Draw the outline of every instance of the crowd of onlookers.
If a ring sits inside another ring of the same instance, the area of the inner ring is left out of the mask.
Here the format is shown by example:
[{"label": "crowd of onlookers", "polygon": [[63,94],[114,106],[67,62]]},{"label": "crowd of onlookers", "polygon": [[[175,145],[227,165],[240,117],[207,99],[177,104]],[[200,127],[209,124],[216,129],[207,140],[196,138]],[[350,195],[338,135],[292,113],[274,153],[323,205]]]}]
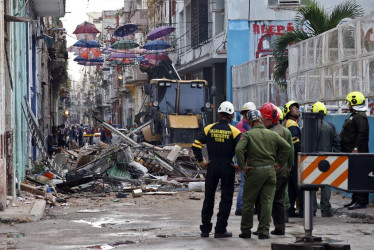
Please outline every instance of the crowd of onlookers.
[{"label": "crowd of onlookers", "polygon": [[[90,126],[82,124],[78,125],[73,125],[70,127],[66,127],[65,124],[60,124],[62,125],[52,127],[52,134],[47,136],[46,141],[46,145],[49,156],[53,156],[53,153],[57,153],[61,151],[61,148],[68,149],[73,149],[83,147],[86,143],[90,145],[94,144],[96,140],[93,139],[96,137],[100,137],[100,141],[104,143],[111,144],[113,136],[110,130],[101,126],[97,128],[91,125]],[[135,123],[134,125],[126,127],[126,132],[132,131],[138,127]],[[112,126],[110,121],[106,122]]]}]

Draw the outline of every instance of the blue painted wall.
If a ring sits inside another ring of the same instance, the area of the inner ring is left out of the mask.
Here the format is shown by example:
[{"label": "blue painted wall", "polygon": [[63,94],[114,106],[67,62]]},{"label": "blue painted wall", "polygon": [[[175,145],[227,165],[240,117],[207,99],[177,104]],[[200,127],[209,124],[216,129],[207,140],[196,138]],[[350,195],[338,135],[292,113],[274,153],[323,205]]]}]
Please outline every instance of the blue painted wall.
[{"label": "blue painted wall", "polygon": [[[325,119],[330,122],[334,124],[339,133],[340,133],[341,130],[344,122],[349,116],[349,114],[340,115],[336,115],[332,114],[326,116]],[[373,129],[370,129],[370,128],[374,128],[374,117],[369,115],[368,119],[369,123],[369,149],[370,153],[374,153],[374,133]],[[334,190],[337,192],[347,197],[351,197],[352,194],[339,190]],[[374,193],[370,193],[369,198],[370,202],[374,202]]]},{"label": "blue painted wall", "polygon": [[249,61],[249,29],[248,20],[246,19],[244,20],[228,20],[227,39],[227,78],[226,95],[226,99],[232,102],[232,75],[231,68],[232,66],[239,65],[248,61]]}]

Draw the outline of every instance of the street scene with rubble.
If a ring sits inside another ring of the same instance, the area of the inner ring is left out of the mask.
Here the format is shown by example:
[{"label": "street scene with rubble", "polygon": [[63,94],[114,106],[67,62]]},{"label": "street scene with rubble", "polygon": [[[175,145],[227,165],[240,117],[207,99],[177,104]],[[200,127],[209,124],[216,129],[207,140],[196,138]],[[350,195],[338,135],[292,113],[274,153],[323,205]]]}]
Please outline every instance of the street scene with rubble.
[{"label": "street scene with rubble", "polygon": [[0,4],[0,249],[274,249],[373,249],[374,217],[374,97],[374,6],[371,0],[333,0],[328,2],[317,0],[79,0],[2,0]]}]

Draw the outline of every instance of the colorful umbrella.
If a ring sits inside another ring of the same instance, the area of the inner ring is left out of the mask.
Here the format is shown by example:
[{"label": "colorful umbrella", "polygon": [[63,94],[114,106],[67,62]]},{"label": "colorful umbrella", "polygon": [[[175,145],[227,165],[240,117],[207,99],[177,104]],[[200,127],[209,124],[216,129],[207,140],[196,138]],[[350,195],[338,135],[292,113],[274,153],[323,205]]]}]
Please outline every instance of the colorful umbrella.
[{"label": "colorful umbrella", "polygon": [[152,41],[150,42],[149,42],[143,46],[144,49],[149,50],[163,50],[171,47],[171,45],[164,41]]},{"label": "colorful umbrella", "polygon": [[164,26],[157,28],[153,30],[147,35],[147,39],[152,40],[162,37],[163,37],[173,32],[176,29],[173,27],[167,26]]},{"label": "colorful umbrella", "polygon": [[71,46],[69,47],[68,47],[67,51],[69,52],[80,53],[78,54],[82,53],[85,48],[79,47]]},{"label": "colorful umbrella", "polygon": [[79,55],[83,58],[89,60],[98,58],[101,54],[101,51],[97,49],[93,48],[89,48],[87,49],[82,53]]},{"label": "colorful umbrella", "polygon": [[160,61],[164,59],[171,61],[171,60],[168,56],[167,54],[163,53],[157,53],[155,54],[147,54],[146,53],[145,58],[149,60],[153,60]]},{"label": "colorful umbrella", "polygon": [[111,54],[109,58],[136,58],[137,56],[136,54],[128,53],[114,53],[112,54]]},{"label": "colorful umbrella", "polygon": [[104,61],[103,58],[99,57],[95,59],[88,60],[82,57],[79,56],[75,58],[72,60],[79,62],[89,61],[90,62],[102,62]]},{"label": "colorful umbrella", "polygon": [[116,49],[130,49],[135,48],[139,46],[140,45],[131,40],[121,40],[116,42],[111,46],[111,48]]},{"label": "colorful umbrella", "polygon": [[85,62],[78,62],[79,65],[88,66],[92,66],[103,65],[103,63],[101,62],[95,62],[87,61]]},{"label": "colorful umbrella", "polygon": [[85,41],[81,40],[73,44],[73,46],[79,47],[90,48],[96,48],[100,47],[100,44],[97,42],[92,40],[88,41]]},{"label": "colorful umbrella", "polygon": [[100,31],[96,28],[94,24],[87,22],[83,22],[82,24],[78,25],[73,33],[74,34],[91,33],[100,33]]},{"label": "colorful umbrella", "polygon": [[79,34],[76,34],[77,39],[80,40],[84,40],[86,41],[91,40],[95,40],[97,35],[96,33],[83,33]]},{"label": "colorful umbrella", "polygon": [[87,59],[85,59],[79,56],[77,56],[77,57],[72,60],[75,61],[80,62],[83,61],[87,61]]},{"label": "colorful umbrella", "polygon": [[101,53],[104,54],[111,54],[112,52],[116,52],[116,50],[109,47],[105,47],[107,48],[102,49]]},{"label": "colorful umbrella", "polygon": [[120,26],[115,30],[113,34],[118,37],[123,37],[129,35],[130,35],[135,32],[138,28],[139,27],[135,24],[130,23],[122,26]]},{"label": "colorful umbrella", "polygon": [[146,67],[155,66],[152,64],[147,60],[142,60],[140,63],[141,66]]}]

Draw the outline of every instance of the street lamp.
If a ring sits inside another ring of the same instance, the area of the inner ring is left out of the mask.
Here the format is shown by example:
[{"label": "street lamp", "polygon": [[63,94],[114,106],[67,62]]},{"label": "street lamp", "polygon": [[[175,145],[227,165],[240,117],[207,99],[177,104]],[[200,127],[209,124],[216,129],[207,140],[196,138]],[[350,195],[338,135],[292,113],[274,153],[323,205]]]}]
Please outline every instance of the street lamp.
[{"label": "street lamp", "polygon": [[65,110],[64,113],[65,116],[68,117],[70,112],[68,111],[70,110]]}]

